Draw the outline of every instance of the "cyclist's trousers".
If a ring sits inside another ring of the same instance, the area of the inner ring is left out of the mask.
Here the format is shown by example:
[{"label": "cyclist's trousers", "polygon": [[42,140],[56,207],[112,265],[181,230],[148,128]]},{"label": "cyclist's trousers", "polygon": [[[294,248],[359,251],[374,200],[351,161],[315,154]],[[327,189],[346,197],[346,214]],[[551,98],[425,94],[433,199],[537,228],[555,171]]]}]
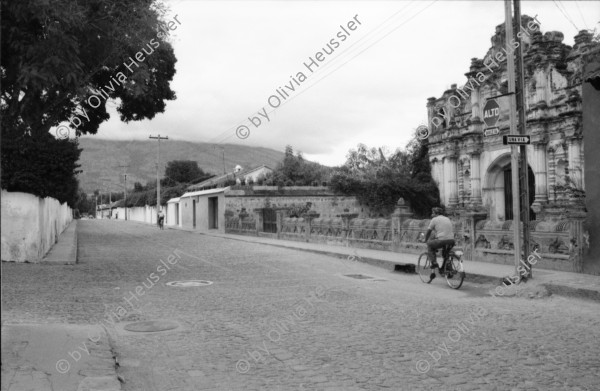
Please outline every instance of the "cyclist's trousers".
[{"label": "cyclist's trousers", "polygon": [[427,243],[428,248],[429,260],[433,263],[436,258],[435,257],[435,250],[437,250],[447,245],[455,245],[455,240],[453,239],[439,240],[435,239],[437,240],[429,240]]}]

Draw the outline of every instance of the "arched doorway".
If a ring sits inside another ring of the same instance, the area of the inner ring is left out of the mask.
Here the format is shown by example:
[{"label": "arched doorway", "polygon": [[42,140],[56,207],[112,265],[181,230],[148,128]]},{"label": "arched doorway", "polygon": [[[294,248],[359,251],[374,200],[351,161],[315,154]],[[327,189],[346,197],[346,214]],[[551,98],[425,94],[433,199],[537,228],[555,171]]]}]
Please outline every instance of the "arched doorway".
[{"label": "arched doorway", "polygon": [[[513,216],[512,205],[512,185],[511,156],[509,152],[501,155],[491,163],[486,171],[482,193],[484,203],[489,209],[490,219],[498,221],[512,220]],[[529,180],[529,205],[531,209],[535,196],[535,179],[532,168],[528,164]],[[530,208],[530,221],[534,220],[536,216]]]}]

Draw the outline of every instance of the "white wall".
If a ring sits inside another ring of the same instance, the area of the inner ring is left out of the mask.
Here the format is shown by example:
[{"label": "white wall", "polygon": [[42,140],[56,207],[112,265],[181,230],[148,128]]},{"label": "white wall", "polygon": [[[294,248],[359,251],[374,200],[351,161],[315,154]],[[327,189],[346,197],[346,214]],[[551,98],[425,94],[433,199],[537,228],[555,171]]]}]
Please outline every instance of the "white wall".
[{"label": "white wall", "polygon": [[65,204],[60,204],[58,200],[48,197],[43,199],[31,194],[19,192],[9,192],[2,189],[1,196],[1,261],[30,262],[39,262],[56,242],[59,236],[72,221],[72,210]]},{"label": "white wall", "polygon": [[[128,220],[141,222],[151,224],[156,224],[156,206],[145,206],[143,207],[128,207],[127,210],[128,216]],[[113,219],[118,211],[118,220],[125,220],[125,208],[119,207],[114,209],[112,213]],[[167,213],[167,209],[164,205],[162,208],[165,213]]]},{"label": "white wall", "polygon": [[175,214],[177,214],[181,215],[180,211],[178,207],[179,206],[179,202],[172,202],[168,203],[165,209],[165,225],[168,226],[181,226],[181,220],[180,215],[178,219]]}]

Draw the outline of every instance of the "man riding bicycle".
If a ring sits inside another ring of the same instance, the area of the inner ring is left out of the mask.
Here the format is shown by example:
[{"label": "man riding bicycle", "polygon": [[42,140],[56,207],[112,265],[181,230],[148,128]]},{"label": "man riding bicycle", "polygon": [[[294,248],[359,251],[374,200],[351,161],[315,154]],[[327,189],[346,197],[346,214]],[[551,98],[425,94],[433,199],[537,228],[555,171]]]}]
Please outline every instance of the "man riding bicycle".
[{"label": "man riding bicycle", "polygon": [[[425,239],[428,249],[428,253],[433,269],[440,268],[436,261],[436,250],[448,245],[454,245],[455,243],[453,230],[453,226],[451,220],[442,214],[443,209],[435,206],[432,210],[432,218],[427,231]],[[435,239],[429,240],[433,230],[435,233]]]}]

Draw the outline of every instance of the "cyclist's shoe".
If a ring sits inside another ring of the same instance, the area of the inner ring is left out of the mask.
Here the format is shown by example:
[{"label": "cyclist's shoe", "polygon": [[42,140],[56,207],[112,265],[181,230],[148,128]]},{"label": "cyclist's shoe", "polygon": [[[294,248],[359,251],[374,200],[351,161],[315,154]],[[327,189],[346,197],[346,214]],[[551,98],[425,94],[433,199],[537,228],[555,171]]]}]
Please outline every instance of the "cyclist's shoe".
[{"label": "cyclist's shoe", "polygon": [[437,262],[433,262],[431,265],[431,269],[439,269],[439,266]]}]

